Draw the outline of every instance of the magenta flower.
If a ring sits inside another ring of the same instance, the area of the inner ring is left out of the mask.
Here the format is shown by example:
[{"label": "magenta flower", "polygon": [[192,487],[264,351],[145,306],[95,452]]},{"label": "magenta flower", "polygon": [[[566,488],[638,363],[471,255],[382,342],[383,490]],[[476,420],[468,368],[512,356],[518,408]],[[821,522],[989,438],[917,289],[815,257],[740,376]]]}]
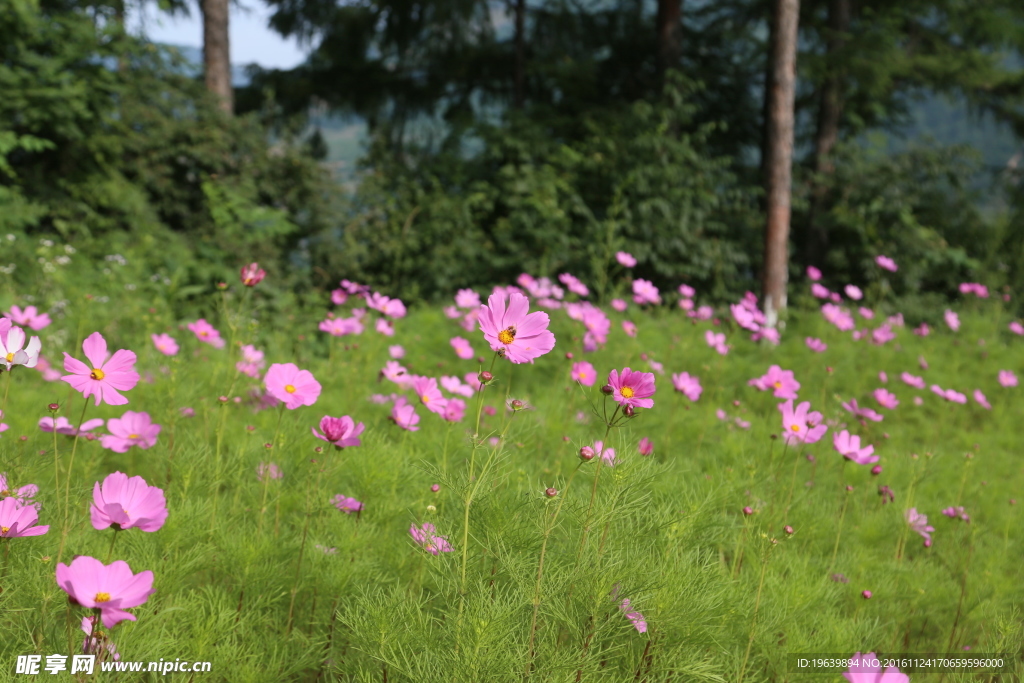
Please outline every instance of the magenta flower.
[{"label": "magenta flower", "polygon": [[696,402],[700,397],[703,390],[698,377],[689,375],[689,373],[684,372],[682,373],[676,373],[672,375],[672,379],[675,390],[683,394],[690,400]]},{"label": "magenta flower", "polygon": [[987,410],[991,410],[992,408],[985,395],[979,388],[973,392],[973,397],[977,403]]},{"label": "magenta flower", "polygon": [[772,365],[764,376],[750,380],[748,384],[762,391],[772,390],[775,397],[785,399],[796,399],[801,385],[795,378],[794,373],[789,370],[783,370],[779,365]]},{"label": "magenta flower", "polygon": [[260,268],[258,263],[254,262],[243,267],[240,272],[240,278],[243,285],[249,287],[253,287],[261,282],[266,277],[266,272]]},{"label": "magenta flower", "polygon": [[637,262],[635,258],[627,252],[620,251],[616,253],[616,259],[618,263],[624,267],[629,268],[635,267]]},{"label": "magenta flower", "polygon": [[187,325],[188,329],[192,331],[198,340],[219,349],[225,347],[226,341],[220,335],[219,331],[204,319],[200,319]]},{"label": "magenta flower", "polygon": [[107,421],[107,428],[111,433],[100,438],[102,447],[118,453],[125,453],[133,446],[137,446],[142,449],[148,449],[154,445],[161,430],[161,425],[153,424],[149,414],[145,412],[126,411],[121,418],[112,418]]},{"label": "magenta flower", "polygon": [[848,331],[853,330],[856,324],[854,318],[846,309],[831,303],[826,303],[821,306],[822,314],[826,321],[832,324],[841,331]]},{"label": "magenta flower", "polygon": [[364,508],[364,504],[352,497],[346,497],[339,494],[332,499],[333,505],[346,514],[350,514],[353,512],[361,512]]},{"label": "magenta flower", "polygon": [[555,344],[555,336],[547,329],[550,321],[547,313],[540,311],[529,313],[529,300],[523,295],[514,291],[508,297],[508,306],[504,294],[492,293],[488,300],[488,304],[479,309],[479,327],[492,349],[508,358],[513,363],[530,362],[552,350]]},{"label": "magenta flower", "polygon": [[882,421],[884,417],[876,412],[872,409],[858,406],[857,399],[852,399],[847,403],[843,403],[841,404],[844,409],[856,416],[859,417],[876,422]]},{"label": "magenta flower", "polygon": [[395,360],[386,361],[384,368],[380,372],[380,376],[390,381],[400,385],[407,385],[412,383],[415,378],[408,373],[407,369]]},{"label": "magenta flower", "polygon": [[404,397],[397,397],[394,402],[391,414],[389,417],[398,426],[409,431],[417,431],[420,429],[417,425],[421,418],[416,414],[414,406],[408,403]]},{"label": "magenta flower", "polygon": [[694,297],[697,291],[692,287],[686,284],[682,284],[677,288],[681,296],[687,299],[690,299]]},{"label": "magenta flower", "polygon": [[93,503],[90,509],[90,516],[93,527],[98,530],[103,530],[113,526],[117,529],[123,530],[135,527],[145,532],[155,532],[163,526],[168,515],[164,493],[160,488],[148,485],[141,476],[130,477],[119,471],[107,476],[102,483],[95,482],[93,494]]},{"label": "magenta flower", "polygon": [[1011,370],[1000,370],[998,374],[998,381],[1001,386],[1006,388],[1018,386],[1018,378]]},{"label": "magenta flower", "polygon": [[817,338],[807,337],[805,341],[806,346],[812,351],[818,353],[824,352],[827,348],[827,344],[821,340]]},{"label": "magenta flower", "polygon": [[872,331],[871,335],[873,343],[877,345],[883,345],[896,338],[896,336],[888,323]]},{"label": "magenta flower", "polygon": [[931,391],[948,401],[960,404],[966,404],[967,400],[965,395],[952,389],[942,389],[938,384],[934,384],[929,387]]},{"label": "magenta flower", "polygon": [[621,374],[616,370],[610,371],[607,383],[613,388],[613,398],[624,408],[628,406],[635,408],[652,408],[655,402],[650,397],[656,392],[654,373],[633,372],[629,367],[623,369]]},{"label": "magenta flower", "polygon": [[648,304],[661,304],[661,299],[658,288],[649,281],[642,279],[637,279],[632,282],[633,298],[634,302],[639,305]]},{"label": "magenta flower", "polygon": [[258,481],[262,483],[264,479],[271,480],[283,478],[283,473],[275,463],[259,463],[256,469]]},{"label": "magenta flower", "polygon": [[829,428],[822,423],[822,416],[820,412],[813,411],[809,413],[810,403],[805,401],[798,404],[795,409],[791,398],[778,406],[782,413],[783,433],[785,441],[789,446],[801,443],[810,444],[818,442]]},{"label": "magenta flower", "polygon": [[[901,672],[895,667],[889,667],[882,671],[880,661],[873,652],[862,656],[859,651],[850,659],[849,670],[842,675],[848,683],[910,683],[909,677]],[[871,596],[870,591],[865,591],[867,598]]]},{"label": "magenta flower", "polygon": [[155,347],[159,352],[167,356],[175,356],[179,351],[179,347],[175,339],[165,333],[163,334],[152,334],[151,337]]},{"label": "magenta flower", "polygon": [[466,404],[464,400],[456,398],[447,399],[444,412],[441,416],[445,420],[452,423],[459,422],[465,417],[466,409]]},{"label": "magenta flower", "polygon": [[907,372],[903,372],[900,377],[903,382],[915,388],[921,389],[925,388],[926,383],[924,379],[913,375]]},{"label": "magenta flower", "polygon": [[873,395],[875,399],[883,408],[890,409],[894,409],[899,403],[899,402],[895,395],[882,388],[874,390]]},{"label": "magenta flower", "polygon": [[882,255],[878,255],[875,259],[876,264],[883,269],[892,272],[898,272],[898,266],[892,258]]},{"label": "magenta flower", "polygon": [[319,426],[322,433],[317,432],[316,428],[311,428],[313,435],[332,444],[339,450],[346,447],[361,446],[361,441],[358,437],[365,429],[364,423],[355,424],[351,417],[346,415],[339,418],[324,416],[320,421]]},{"label": "magenta flower", "polygon": [[6,539],[20,537],[26,537],[42,535],[48,532],[49,525],[35,526],[38,516],[36,508],[32,505],[28,504],[16,497],[7,497],[0,500],[0,538]]},{"label": "magenta flower", "polygon": [[596,370],[592,364],[586,361],[581,361],[573,364],[571,372],[572,379],[587,387],[591,386],[595,383],[597,376]]},{"label": "magenta flower", "polygon": [[51,324],[51,320],[47,313],[39,313],[36,307],[31,305],[23,309],[13,304],[10,311],[3,314],[3,316],[18,325],[26,326],[35,331],[43,329]]},{"label": "magenta flower", "polygon": [[453,337],[450,341],[450,343],[458,357],[462,359],[471,359],[475,355],[469,341],[461,337]]},{"label": "magenta flower", "polygon": [[415,542],[422,546],[427,551],[436,556],[441,552],[452,552],[453,550],[446,537],[436,535],[436,527],[432,524],[428,522],[423,524],[419,529],[414,524],[410,527],[409,532]]},{"label": "magenta flower", "polygon": [[859,436],[850,434],[846,429],[842,431],[834,434],[833,439],[834,449],[842,456],[858,464],[872,464],[876,462],[880,459],[878,455],[873,455],[875,448],[871,445],[866,445],[862,448]]},{"label": "magenta flower", "polygon": [[822,274],[820,270],[814,266],[808,266],[806,270],[806,274],[811,281],[818,281],[822,278]]},{"label": "magenta flower", "polygon": [[863,292],[859,288],[851,284],[849,284],[844,287],[844,291],[847,297],[853,300],[861,300],[863,297]]},{"label": "magenta flower", "polygon": [[40,429],[45,432],[56,432],[63,435],[70,436],[74,436],[77,434],[84,434],[104,425],[106,421],[98,418],[85,421],[80,428],[75,428],[66,417],[59,417],[55,418],[47,416],[40,419],[38,424]]},{"label": "magenta flower", "polygon": [[917,512],[916,508],[911,508],[906,511],[906,519],[912,530],[922,536],[925,540],[924,545],[929,548],[932,544],[932,540],[930,534],[936,530],[928,524],[927,516]]},{"label": "magenta flower", "polygon": [[944,314],[944,319],[948,327],[955,332],[959,330],[960,326],[960,321],[958,315],[954,311],[947,309]]},{"label": "magenta flower", "polygon": [[139,375],[134,369],[136,358],[135,353],[127,350],[118,350],[112,356],[108,357],[106,341],[99,332],[93,332],[83,343],[83,348],[86,358],[90,361],[91,367],[74,358],[65,352],[64,369],[71,374],[62,376],[61,379],[83,394],[84,399],[94,395],[97,407],[101,402],[111,405],[123,405],[128,403],[128,399],[121,395],[118,391],[128,391],[135,387],[139,380]]},{"label": "magenta flower", "polygon": [[954,519],[958,518],[966,522],[971,521],[963,506],[952,507],[952,506],[942,510],[942,514],[946,516]]},{"label": "magenta flower", "polygon": [[310,372],[306,370],[301,370],[293,363],[271,365],[264,378],[264,382],[268,393],[285,404],[287,409],[292,410],[304,405],[309,406],[315,404],[321,392],[321,386]]},{"label": "magenta flower", "polygon": [[112,628],[122,620],[136,621],[136,617],[124,610],[144,604],[153,592],[153,573],[149,570],[134,575],[125,561],[116,561],[107,566],[91,556],[77,556],[69,566],[59,562],[56,571],[56,580],[59,587],[67,593],[73,602],[87,608],[100,610],[102,622],[107,629]]},{"label": "magenta flower", "polygon": [[755,312],[746,307],[741,304],[730,304],[730,310],[734,320],[740,327],[756,333],[760,331],[761,327]]},{"label": "magenta flower", "polygon": [[422,404],[431,412],[440,415],[444,414],[447,401],[443,396],[438,386],[436,379],[428,377],[416,377],[412,384],[412,388]]},{"label": "magenta flower", "polygon": [[397,360],[403,358],[406,354],[404,347],[400,345],[390,345],[389,348],[389,353],[390,357]]},{"label": "magenta flower", "polygon": [[640,454],[644,456],[648,456],[652,454],[654,450],[654,446],[652,441],[647,437],[643,437],[640,441],[638,445],[638,449]]}]

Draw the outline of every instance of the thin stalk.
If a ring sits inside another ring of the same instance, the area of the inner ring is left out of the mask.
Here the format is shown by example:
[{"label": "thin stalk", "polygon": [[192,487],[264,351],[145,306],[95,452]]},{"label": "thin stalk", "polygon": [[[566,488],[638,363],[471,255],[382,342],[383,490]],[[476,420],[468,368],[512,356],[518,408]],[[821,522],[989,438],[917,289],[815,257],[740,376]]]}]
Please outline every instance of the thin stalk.
[{"label": "thin stalk", "polygon": [[3,403],[0,407],[0,418],[6,413],[6,408],[10,389],[11,381],[11,371],[9,368],[7,371],[7,377],[4,394]]},{"label": "thin stalk", "polygon": [[[586,520],[577,555],[577,564],[578,564],[587,540],[592,524],[592,513],[597,491],[601,471],[603,468],[603,457],[598,454],[595,458],[597,467],[593,481],[590,499],[588,505]],[[602,442],[606,442],[611,428],[615,421],[621,406],[617,404],[612,416],[611,420],[606,421],[606,430]]]},{"label": "thin stalk", "polygon": [[73,466],[79,440],[81,426],[84,422],[84,418],[88,404],[88,398],[83,401],[83,408],[77,426],[73,442],[72,450],[67,471],[65,490],[64,518],[63,522],[61,539],[56,562],[60,562],[65,544],[68,531],[70,488],[72,477]]},{"label": "thin stalk", "polygon": [[[264,516],[266,511],[266,501],[270,478],[269,465],[269,461],[263,471],[263,494],[261,503],[260,518],[258,522],[258,528],[257,535],[261,537]],[[279,411],[279,416],[273,439],[271,443],[272,448],[276,446],[276,442],[279,435],[285,407],[282,402]]]},{"label": "thin stalk", "polygon": [[763,560],[760,574],[759,583],[756,595],[754,611],[751,622],[751,629],[745,654],[738,678],[738,683],[742,683],[746,667],[756,633],[756,619],[758,615],[761,597],[769,558],[767,551]]},{"label": "thin stalk", "polygon": [[218,423],[216,436],[215,459],[215,474],[213,483],[214,487],[209,533],[212,535],[214,528],[217,514],[219,499],[219,492],[221,487],[219,479],[221,474],[221,462],[222,440],[225,418],[226,420],[226,404],[222,403],[220,406],[220,419]]},{"label": "thin stalk", "polygon": [[[305,546],[307,538],[310,517],[309,504],[309,495],[307,492],[306,504],[305,519],[297,566],[292,588],[287,623],[286,635],[290,633],[292,628],[295,600],[297,593]],[[319,476],[317,488],[319,489]]]},{"label": "thin stalk", "polygon": [[114,532],[112,538],[111,543],[109,547],[105,564],[110,564],[113,555],[113,551],[116,540],[121,529],[114,527]]},{"label": "thin stalk", "polygon": [[831,574],[834,567],[843,528],[845,516],[849,501],[849,490],[844,498],[844,502],[842,507],[832,554],[829,567],[826,573],[827,576]]}]

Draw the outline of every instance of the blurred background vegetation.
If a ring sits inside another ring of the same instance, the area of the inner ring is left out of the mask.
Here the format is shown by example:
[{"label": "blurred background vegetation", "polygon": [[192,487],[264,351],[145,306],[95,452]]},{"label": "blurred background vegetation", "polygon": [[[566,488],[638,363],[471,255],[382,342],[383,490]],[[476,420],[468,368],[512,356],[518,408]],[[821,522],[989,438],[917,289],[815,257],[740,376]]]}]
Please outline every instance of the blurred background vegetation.
[{"label": "blurred background vegetation", "polygon": [[[0,0],[0,243],[6,245],[0,263],[16,291],[39,288],[39,268],[59,269],[39,240],[70,244],[99,270],[111,254],[123,255],[142,277],[171,281],[177,301],[188,307],[245,261],[257,260],[269,270],[284,307],[321,295],[346,276],[407,300],[447,298],[457,288],[510,282],[520,273],[573,273],[603,294],[615,271],[614,252],[628,250],[639,259],[634,273],[666,288],[688,281],[710,301],[727,300],[757,286],[763,244],[762,155],[770,9],[769,0],[603,0],[599,3],[549,0],[270,0],[272,28],[309,45],[310,58],[293,70],[236,69],[231,105],[203,83],[203,56],[147,42],[124,29],[125,0]],[[809,263],[823,268],[828,286],[869,285],[881,276],[872,258],[883,252],[902,265],[886,282],[910,316],[929,317],[967,279],[1019,293],[1024,289],[1024,143],[1024,5],[1016,0],[805,0],[801,3],[790,280],[798,282]],[[161,11],[210,13],[210,0],[197,5],[161,0]]]}]

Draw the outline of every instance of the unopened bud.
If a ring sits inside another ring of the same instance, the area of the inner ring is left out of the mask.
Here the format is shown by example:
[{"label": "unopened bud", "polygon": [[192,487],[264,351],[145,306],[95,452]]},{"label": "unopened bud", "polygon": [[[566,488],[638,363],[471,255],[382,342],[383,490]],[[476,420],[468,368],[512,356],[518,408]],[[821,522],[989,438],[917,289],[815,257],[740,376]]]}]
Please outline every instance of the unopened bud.
[{"label": "unopened bud", "polygon": [[268,449],[268,450],[273,448],[273,444],[271,443],[265,443],[265,448]]},{"label": "unopened bud", "polygon": [[614,393],[614,388],[609,384],[607,384],[601,387],[601,391],[603,394],[610,395]]},{"label": "unopened bud", "polygon": [[584,461],[588,461],[592,460],[595,456],[595,452],[593,448],[589,446],[585,446],[580,449],[579,453],[579,457]]},{"label": "unopened bud", "polygon": [[629,418],[634,417],[635,415],[635,410],[632,405],[627,405],[623,410],[624,415]]},{"label": "unopened bud", "polygon": [[788,535],[792,535],[794,532],[793,526],[787,525],[784,528],[784,532]]},{"label": "unopened bud", "polygon": [[439,492],[440,488],[440,484],[433,484],[430,488],[431,491],[435,493]]},{"label": "unopened bud", "polygon": [[872,596],[872,592],[869,590],[864,590],[862,593],[862,597],[865,599],[870,599]]},{"label": "unopened bud", "polygon": [[852,492],[854,489],[851,484],[846,486],[846,491],[848,492]]},{"label": "unopened bud", "polygon": [[319,454],[323,452],[323,447],[321,446],[317,446],[314,448],[314,452]]},{"label": "unopened bud", "polygon": [[550,487],[545,490],[545,496],[549,498],[553,498],[558,495],[558,490],[552,487]]},{"label": "unopened bud", "polygon": [[870,471],[872,475],[876,476],[878,475],[883,471],[881,466],[879,465],[875,465],[877,466],[872,467]]},{"label": "unopened bud", "polygon": [[218,290],[225,290],[228,288],[228,284],[225,282],[218,282],[216,286]]},{"label": "unopened bud", "polygon": [[574,358],[574,354],[571,352],[566,352],[565,357],[565,358],[571,360]]},{"label": "unopened bud", "polygon": [[478,378],[481,383],[485,384],[493,380],[493,374],[488,371],[483,371],[479,373]]},{"label": "unopened bud", "polygon": [[60,409],[59,408],[59,404],[55,403],[49,403],[47,407],[50,412],[55,412]]},{"label": "unopened bud", "polygon": [[229,400],[227,396],[218,396],[218,401],[223,404],[227,403]]},{"label": "unopened bud", "polygon": [[522,410],[525,406],[525,404],[522,400],[518,399],[512,399],[510,402],[510,406],[513,411],[518,411]]},{"label": "unopened bud", "polygon": [[753,514],[754,510],[749,506],[745,506],[742,511],[744,515],[749,516]]}]

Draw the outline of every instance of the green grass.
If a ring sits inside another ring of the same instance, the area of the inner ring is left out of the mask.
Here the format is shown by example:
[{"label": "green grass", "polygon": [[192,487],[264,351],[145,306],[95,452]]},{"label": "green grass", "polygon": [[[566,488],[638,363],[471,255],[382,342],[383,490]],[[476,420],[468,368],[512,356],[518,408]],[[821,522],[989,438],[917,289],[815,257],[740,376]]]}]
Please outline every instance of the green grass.
[{"label": "green grass", "polygon": [[[112,531],[94,531],[87,515],[94,482],[119,469],[165,489],[170,515],[159,532],[121,532],[112,557],[154,573],[156,593],[111,633],[124,660],[211,660],[208,674],[98,674],[99,680],[294,681],[520,681],[529,670],[535,681],[741,681],[842,680],[838,673],[807,678],[787,672],[787,653],[946,652],[1012,653],[1014,676],[1021,675],[1021,507],[1009,504],[1021,491],[1019,388],[1004,389],[995,382],[998,369],[1021,370],[1020,338],[1012,337],[996,303],[963,312],[964,328],[920,338],[901,328],[896,342],[883,347],[852,341],[811,313],[793,311],[780,348],[757,346],[727,327],[732,352],[723,358],[705,345],[704,330],[672,310],[630,316],[640,328],[636,339],[623,335],[616,316],[607,348],[583,355],[579,327],[558,310],[551,313],[558,346],[534,365],[495,364],[496,381],[481,396],[498,414],[481,418],[481,447],[472,447],[477,401],[469,399],[466,420],[451,427],[420,407],[420,432],[405,432],[388,421],[389,408],[368,398],[401,390],[377,376],[393,343],[403,344],[410,373],[436,376],[477,371],[477,362],[458,360],[447,341],[458,334],[486,352],[480,333],[467,333],[435,309],[414,309],[391,340],[372,332],[337,340],[316,331],[317,314],[270,315],[262,305],[243,317],[230,291],[207,318],[235,343],[222,351],[200,344],[169,315],[169,302],[150,290],[114,295],[105,303],[75,299],[43,336],[43,354],[57,362],[63,350],[81,358],[80,339],[98,329],[113,348],[133,348],[144,376],[123,408],[89,404],[85,417],[117,417],[126,409],[147,411],[164,428],[155,447],[118,455],[91,441],[52,437],[35,426],[52,401],[75,423],[84,403],[64,382],[48,383],[24,368],[0,378],[0,390],[10,381],[0,468],[16,485],[39,484],[46,536],[12,539],[0,600],[1,680],[28,680],[13,673],[16,655],[69,653],[69,613],[74,647],[81,648],[83,608],[71,607],[53,579],[56,563],[80,554],[106,559]],[[664,364],[653,407],[608,434],[620,462],[603,469],[589,513],[596,463],[579,465],[578,449],[604,436],[598,386],[583,390],[569,381],[568,351],[593,363],[602,375],[613,368],[649,369],[641,354]],[[281,412],[216,400],[221,395],[245,397],[256,384],[233,369],[241,342],[266,350],[268,364],[292,362],[312,371],[324,387],[316,406]],[[801,395],[833,425],[820,443],[806,448],[784,448],[777,399],[746,385],[776,363],[797,373]],[[324,415],[349,415],[366,425],[362,446],[334,452],[309,432]],[[879,423],[860,426],[839,405],[852,397],[869,406],[881,369],[902,403]],[[832,434],[840,421],[875,445],[884,472],[844,462],[832,449]],[[982,388],[994,409],[954,405],[898,382],[903,370],[966,393]],[[432,556],[411,542],[410,524],[433,523],[455,551]],[[698,374],[705,392],[695,404],[671,389],[671,372]],[[926,514],[936,530],[929,549],[902,517],[910,506]],[[148,334],[169,330],[183,350],[171,360],[154,351]],[[356,497],[367,506],[359,516],[342,514],[329,503],[336,493]],[[913,674],[913,681],[1017,680],[962,674]],[[254,473],[259,462],[277,462],[285,476],[264,486]],[[648,632],[639,634],[617,604],[624,598],[647,619]],[[511,415],[502,407],[507,396],[525,399],[534,409]],[[718,407],[753,424],[748,431],[715,418]],[[819,336],[830,345],[823,355],[806,351],[805,336]],[[939,514],[954,504],[968,509],[970,524]],[[533,618],[541,546],[546,553],[535,622]],[[636,443],[646,435],[656,444],[653,456],[639,456]],[[895,503],[883,505],[876,489],[884,483],[895,492]],[[64,483],[70,478],[68,525],[64,526]],[[500,447],[491,448],[486,437],[504,433]],[[56,460],[61,490],[54,490]]]}]

